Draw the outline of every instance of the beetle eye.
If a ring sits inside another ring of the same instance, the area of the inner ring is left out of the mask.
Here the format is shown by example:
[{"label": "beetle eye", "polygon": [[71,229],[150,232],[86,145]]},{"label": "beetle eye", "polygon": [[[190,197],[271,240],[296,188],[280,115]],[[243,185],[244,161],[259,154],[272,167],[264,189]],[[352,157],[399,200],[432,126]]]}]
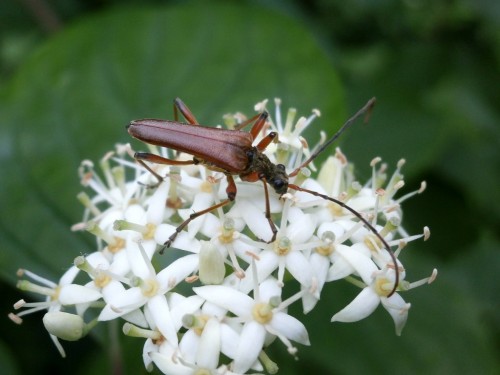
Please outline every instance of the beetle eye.
[{"label": "beetle eye", "polygon": [[288,183],[287,181],[280,178],[276,178],[278,179],[273,180],[272,186],[276,192],[277,193],[281,195],[285,193],[287,193],[286,192],[288,188]]},{"label": "beetle eye", "polygon": [[284,171],[285,171],[286,168],[285,167],[283,164],[277,164],[276,167],[281,170]]},{"label": "beetle eye", "polygon": [[273,184],[273,186],[277,189],[279,189],[283,187],[284,185],[284,181],[279,179],[280,180],[275,180]]},{"label": "beetle eye", "polygon": [[254,151],[252,150],[247,150],[246,153],[246,155],[249,160],[250,163],[253,159],[255,155]]}]

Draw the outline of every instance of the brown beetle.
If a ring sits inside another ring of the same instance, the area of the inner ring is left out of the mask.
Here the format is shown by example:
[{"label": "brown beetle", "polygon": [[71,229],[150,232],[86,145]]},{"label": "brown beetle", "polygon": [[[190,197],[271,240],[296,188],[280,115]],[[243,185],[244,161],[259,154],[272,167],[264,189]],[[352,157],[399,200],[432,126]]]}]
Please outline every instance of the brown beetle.
[{"label": "brown beetle", "polygon": [[[269,113],[263,112],[240,124],[236,130],[230,130],[201,126],[189,109],[180,99],[176,98],[174,102],[174,121],[151,119],[134,120],[126,127],[130,135],[147,143],[172,149],[192,155],[193,159],[184,161],[174,160],[150,153],[138,152],[133,156],[159,179],[160,183],[164,179],[151,170],[145,162],[172,165],[204,164],[209,169],[224,173],[229,183],[226,190],[227,199],[203,210],[194,213],[177,227],[175,231],[165,243],[166,248],[170,246],[180,232],[195,218],[228,204],[236,198],[237,190],[233,175],[239,176],[243,181],[254,182],[259,180],[263,182],[266,204],[265,215],[273,233],[270,243],[275,240],[278,231],[271,218],[267,184],[271,185],[277,194],[282,195],[291,189],[308,193],[336,203],[356,216],[380,241],[390,254],[395,268],[395,285],[389,296],[394,293],[399,283],[399,275],[396,258],[387,242],[361,214],[341,201],[323,194],[289,183],[289,178],[296,175],[339,137],[342,132],[361,116],[369,114],[375,103],[375,98],[370,99],[359,111],[346,121],[336,133],[295,170],[287,174],[284,164],[273,164],[263,152],[266,148],[277,136],[277,132],[271,132],[253,147],[253,142],[266,123]],[[187,123],[178,122],[178,111],[180,111]],[[239,130],[253,122],[250,132]]]}]

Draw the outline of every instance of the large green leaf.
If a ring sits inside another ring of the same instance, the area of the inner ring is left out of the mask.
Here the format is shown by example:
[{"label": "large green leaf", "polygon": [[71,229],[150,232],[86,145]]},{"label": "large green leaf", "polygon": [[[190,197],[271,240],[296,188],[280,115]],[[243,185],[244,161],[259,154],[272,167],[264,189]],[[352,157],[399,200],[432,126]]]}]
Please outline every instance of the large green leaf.
[{"label": "large green leaf", "polygon": [[[342,92],[330,60],[313,37],[297,21],[264,8],[239,3],[232,5],[199,3],[168,8],[115,10],[85,20],[63,31],[36,51],[19,70],[9,85],[0,91],[0,154],[2,169],[0,188],[0,269],[3,279],[12,284],[17,267],[25,267],[56,280],[78,254],[92,251],[94,246],[90,235],[69,232],[70,225],[80,220],[82,210],[74,197],[81,189],[76,171],[81,159],[88,158],[96,161],[116,143],[130,141],[124,127],[131,119],[146,117],[172,118],[171,100],[177,96],[184,99],[203,124],[220,124],[223,113],[239,110],[252,114],[254,103],[264,98],[282,97],[284,106],[296,106],[301,114],[308,114],[312,107],[321,109],[322,116],[311,131],[314,138],[319,128],[332,132],[345,118]],[[402,337],[395,337],[390,317],[380,308],[373,317],[356,324],[330,324],[328,319],[355,295],[356,291],[341,284],[333,286],[310,316],[303,318],[311,336],[312,348],[299,348],[299,361],[294,361],[277,341],[272,347],[272,358],[278,360],[283,374],[318,373],[423,373],[454,373],[492,369],[496,365],[489,332],[479,323],[486,304],[491,317],[493,308],[475,295],[489,280],[474,283],[474,268],[494,276],[493,250],[499,246],[492,240],[485,251],[455,266],[456,273],[444,270],[436,285],[403,295],[413,305],[408,324]],[[409,169],[422,170],[431,164],[450,133],[451,125],[440,127],[428,120],[430,110],[420,101],[417,110],[409,108],[407,92],[416,88],[404,86],[404,75],[424,77],[430,70],[423,66],[418,75],[406,72],[417,53],[410,53],[396,76],[392,59],[372,65],[365,55],[353,55],[349,63],[367,64],[378,73],[378,81],[366,85],[367,77],[357,77],[359,90],[350,93],[352,108],[361,106],[369,96],[376,95],[380,98],[371,126],[350,132],[347,153],[359,152],[357,159],[365,163],[377,154],[392,162],[401,156],[409,159]],[[59,360],[37,316],[26,320],[23,327],[1,326],[6,345],[0,346],[0,358],[12,358],[9,368],[20,369],[18,373],[109,373],[111,367],[105,354],[95,356],[96,344],[92,337],[65,346],[70,358]],[[124,350],[125,372],[136,374],[144,370],[140,361],[141,342],[126,338],[121,344],[133,346]],[[418,254],[402,259],[411,271],[411,281],[427,275],[436,263]],[[18,291],[3,283],[3,301],[10,304],[20,298]],[[490,288],[487,295],[495,296],[496,289]],[[450,243],[446,238],[437,243]]]},{"label": "large green leaf", "polygon": [[80,189],[76,171],[81,159],[88,158],[96,161],[116,143],[130,141],[124,127],[131,119],[147,117],[172,118],[172,98],[179,96],[188,104],[201,122],[213,125],[220,123],[223,113],[240,110],[253,115],[253,104],[264,98],[282,97],[284,106],[294,105],[307,116],[312,108],[321,108],[329,123],[336,125],[343,116],[341,93],[337,77],[328,59],[311,35],[288,18],[264,9],[249,6],[213,5],[187,6],[177,8],[112,12],[88,19],[58,35],[37,51],[23,66],[3,94],[2,161],[3,180],[1,190],[2,208],[1,233],[7,242],[1,258],[3,276],[12,278],[14,269],[24,265],[54,277],[80,253],[93,250],[88,236],[71,233],[68,227],[79,219],[81,208],[74,198]]},{"label": "large green leaf", "polygon": [[[83,209],[74,197],[81,189],[76,171],[81,160],[87,158],[96,162],[118,142],[130,142],[125,126],[131,119],[149,117],[172,118],[172,99],[178,96],[184,99],[202,123],[209,125],[220,123],[223,114],[240,110],[252,115],[254,103],[265,98],[282,97],[284,107],[293,106],[306,116],[314,108],[321,108],[324,120],[316,126],[337,126],[344,116],[342,94],[337,76],[327,56],[312,35],[292,19],[264,8],[239,4],[199,3],[169,8],[116,10],[91,17],[63,31],[38,49],[19,70],[10,84],[1,91],[0,155],[2,168],[0,191],[1,208],[0,231],[1,240],[0,267],[2,278],[13,282],[17,268],[24,267],[56,281],[77,255],[93,251],[94,245],[90,235],[70,232],[70,226],[80,220]],[[37,356],[28,361],[18,360],[25,373],[43,372],[46,366],[74,366],[75,356],[70,350],[78,350],[80,361],[90,360],[80,343],[67,345],[72,362],[52,360],[40,346],[47,344],[48,353],[56,354],[40,323],[32,330],[9,326],[2,331],[17,338],[11,345]],[[135,348],[133,357],[140,369],[140,348]],[[14,292],[8,304],[20,297]],[[81,341],[92,344],[91,338]]]}]

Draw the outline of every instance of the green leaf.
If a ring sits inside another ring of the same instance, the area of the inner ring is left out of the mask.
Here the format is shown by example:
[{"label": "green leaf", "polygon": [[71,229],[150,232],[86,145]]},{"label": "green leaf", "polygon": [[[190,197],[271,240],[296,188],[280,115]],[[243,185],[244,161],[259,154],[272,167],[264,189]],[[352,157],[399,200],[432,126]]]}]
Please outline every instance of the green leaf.
[{"label": "green leaf", "polygon": [[[308,116],[313,108],[320,108],[323,115],[313,133],[327,126],[337,127],[344,120],[343,97],[338,78],[328,57],[311,34],[294,20],[265,8],[243,4],[193,3],[185,6],[139,9],[115,10],[88,18],[61,32],[38,49],[21,67],[10,83],[0,91],[0,159],[2,167],[0,235],[1,239],[0,266],[2,278],[13,284],[16,268],[23,267],[56,281],[77,255],[93,252],[95,247],[91,234],[70,232],[71,225],[80,221],[83,209],[74,197],[82,190],[78,180],[77,169],[82,159],[97,161],[117,143],[132,142],[124,128],[132,119],[148,117],[172,118],[172,100],[178,96],[186,102],[202,123],[211,126],[222,122],[222,115],[228,112],[242,111],[249,115],[254,113],[253,104],[265,98],[281,97],[285,108],[295,106],[300,114]],[[81,345],[97,345],[90,338],[71,344],[64,343],[69,359],[61,360],[40,323],[38,315],[25,318],[38,326],[24,333],[29,337],[12,342],[13,352],[19,353],[18,363],[23,373],[54,371],[54,365],[64,374],[77,367],[85,374],[93,349],[82,349]],[[10,324],[6,337],[24,329]],[[22,353],[36,353],[37,361],[22,359]],[[127,358],[140,358],[140,349],[135,348]],[[36,335],[39,340],[29,340],[30,335]],[[135,142],[138,149],[145,146]]]},{"label": "green leaf", "polygon": [[[393,320],[380,305],[372,315],[362,321],[351,323],[328,323],[331,317],[355,297],[360,289],[341,284],[329,283],[322,292],[322,296],[330,296],[320,301],[320,306],[305,317],[301,318],[298,306],[293,306],[291,314],[306,322],[311,342],[311,347],[299,347],[299,362],[287,361],[287,353],[273,346],[271,358],[281,364],[281,374],[303,374],[311,370],[315,373],[344,374],[373,374],[392,373],[417,374],[494,373],[499,364],[494,344],[495,334],[498,330],[498,320],[495,314],[498,309],[498,302],[489,298],[498,296],[498,287],[492,278],[498,261],[498,250],[493,248],[494,242],[484,243],[479,252],[475,249],[457,265],[440,265],[436,260],[426,259],[414,248],[404,250],[400,258],[406,266],[411,265],[411,274],[405,278],[409,281],[415,281],[429,275],[434,267],[438,266],[439,272],[436,282],[400,294],[411,306],[408,321],[401,336],[395,336]],[[477,266],[486,276],[478,278],[475,274]],[[476,284],[470,285],[472,279]]]},{"label": "green leaf", "polygon": [[93,244],[88,235],[69,232],[70,225],[79,221],[82,209],[74,197],[81,189],[78,184],[77,167],[82,159],[89,158],[95,162],[116,143],[130,141],[124,126],[132,119],[145,117],[172,118],[172,99],[178,96],[185,101],[203,124],[212,125],[219,124],[224,113],[237,110],[253,115],[253,104],[265,98],[282,97],[284,107],[296,106],[301,114],[308,115],[312,108],[321,108],[326,123],[338,126],[343,119],[342,96],[338,80],[329,60],[312,36],[291,19],[268,10],[252,6],[211,4],[211,6],[195,5],[145,10],[129,10],[106,13],[86,20],[60,34],[43,46],[21,68],[3,94],[3,127],[0,135],[4,182],[1,188],[2,210],[7,213],[0,223],[0,231],[7,242],[6,251],[1,254],[3,276],[12,279],[14,270],[19,266],[28,267],[55,278],[79,254],[93,251]]}]

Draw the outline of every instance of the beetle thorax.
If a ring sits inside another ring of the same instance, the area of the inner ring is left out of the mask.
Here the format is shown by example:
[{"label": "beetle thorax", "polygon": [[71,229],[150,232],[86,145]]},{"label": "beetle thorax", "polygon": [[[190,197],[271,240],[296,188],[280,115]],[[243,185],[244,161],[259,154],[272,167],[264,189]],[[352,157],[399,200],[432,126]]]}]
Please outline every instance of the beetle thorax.
[{"label": "beetle thorax", "polygon": [[250,181],[265,180],[276,192],[276,193],[281,195],[287,192],[288,188],[288,176],[285,169],[285,166],[281,164],[275,164],[271,162],[267,156],[253,147],[247,154],[249,161],[248,167],[244,173],[240,174],[240,176],[243,180]]}]

